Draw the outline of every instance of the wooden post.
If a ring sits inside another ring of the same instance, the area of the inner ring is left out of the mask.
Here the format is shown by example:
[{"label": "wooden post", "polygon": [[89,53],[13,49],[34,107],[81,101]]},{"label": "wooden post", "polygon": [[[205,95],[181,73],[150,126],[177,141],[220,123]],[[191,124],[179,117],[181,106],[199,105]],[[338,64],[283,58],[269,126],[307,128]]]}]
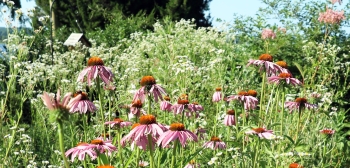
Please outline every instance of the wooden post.
[{"label": "wooden post", "polygon": [[54,7],[53,8],[55,0],[51,0],[49,1],[50,5],[51,15],[51,19],[52,23],[51,21],[52,27],[52,36],[55,37],[56,23],[55,9],[56,10]]}]

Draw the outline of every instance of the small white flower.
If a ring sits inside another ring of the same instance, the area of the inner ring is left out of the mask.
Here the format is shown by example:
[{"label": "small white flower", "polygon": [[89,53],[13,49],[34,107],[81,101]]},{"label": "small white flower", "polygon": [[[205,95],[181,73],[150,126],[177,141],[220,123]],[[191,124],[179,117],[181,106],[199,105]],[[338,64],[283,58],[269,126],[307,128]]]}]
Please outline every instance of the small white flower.
[{"label": "small white flower", "polygon": [[230,147],[232,148],[227,149],[228,152],[230,152],[234,150],[234,148]]},{"label": "small white flower", "polygon": [[208,165],[213,165],[215,162],[211,160],[208,162]]},{"label": "small white flower", "polygon": [[218,156],[220,156],[224,153],[220,152],[219,152],[215,155]]},{"label": "small white flower", "polygon": [[49,164],[49,161],[42,161],[42,164]]},{"label": "small white flower", "polygon": [[[20,128],[16,131],[19,132],[24,132],[26,130],[24,128]],[[22,136],[24,135],[23,133]]]}]

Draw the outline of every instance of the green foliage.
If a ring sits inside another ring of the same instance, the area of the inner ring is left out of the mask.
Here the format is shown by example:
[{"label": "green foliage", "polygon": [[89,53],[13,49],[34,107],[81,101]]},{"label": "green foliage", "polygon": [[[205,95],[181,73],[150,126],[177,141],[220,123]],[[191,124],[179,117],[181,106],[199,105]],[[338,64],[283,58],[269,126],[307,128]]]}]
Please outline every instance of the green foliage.
[{"label": "green foliage", "polygon": [[87,34],[86,36],[91,39],[95,39],[97,44],[100,44],[105,43],[108,47],[112,47],[117,45],[122,39],[126,38],[130,38],[130,35],[135,32],[146,32],[152,29],[152,25],[154,19],[152,15],[138,14],[136,15],[138,16],[131,16],[127,17],[120,12],[122,11],[114,11],[111,15],[110,22],[106,27],[105,29],[98,28],[94,31]]},{"label": "green foliage", "polygon": [[[17,30],[9,34],[7,40],[8,51],[1,60],[0,73],[0,123],[0,136],[4,137],[0,142],[0,165],[9,167],[38,166],[36,167],[62,166],[62,152],[58,151],[61,143],[64,152],[82,142],[89,142],[105,133],[109,133],[114,145],[118,147],[118,151],[93,160],[87,154],[85,161],[80,161],[76,158],[68,164],[73,167],[83,166],[95,167],[106,161],[116,167],[137,167],[140,160],[151,162],[150,155],[154,158],[154,167],[165,167],[173,164],[177,167],[183,167],[192,160],[204,167],[283,167],[288,167],[290,163],[296,162],[306,167],[349,167],[349,139],[348,108],[345,100],[349,87],[349,57],[344,44],[348,41],[336,25],[330,28],[327,35],[323,24],[315,21],[316,14],[310,18],[311,22],[307,25],[291,22],[286,32],[278,30],[278,25],[270,26],[262,14],[257,18],[236,18],[233,27],[211,28],[198,27],[193,20],[181,20],[174,23],[170,17],[150,25],[148,19],[153,20],[153,16],[140,14],[134,17],[126,17],[119,12],[115,12],[105,30],[87,34],[94,46],[88,48],[79,43],[75,47],[68,50],[61,42],[67,38],[58,31],[55,38],[53,56],[51,54],[48,41],[50,34],[43,21],[43,29],[38,29],[29,37]],[[185,147],[171,148],[177,143],[171,142],[167,148],[157,147],[151,152],[131,148],[128,142],[124,147],[119,144],[121,138],[131,132],[129,128],[110,127],[103,122],[112,120],[116,115],[125,121],[137,122],[137,118],[127,119],[134,94],[140,87],[140,78],[149,74],[156,78],[156,83],[164,88],[174,105],[184,92],[190,103],[195,102],[203,106],[204,111],[187,113],[192,116],[161,111],[159,102],[151,101],[148,96],[142,108],[149,114],[155,114],[158,123],[166,125],[180,121],[185,125],[185,129],[195,132],[200,137],[198,142],[189,142]],[[50,121],[50,116],[57,117],[58,111],[49,111],[41,99],[43,92],[56,93],[57,88],[61,89],[61,97],[66,93],[80,90],[85,91],[98,109],[95,113],[82,114],[76,113],[70,114],[60,123]],[[274,56],[274,61],[285,60],[296,78],[302,81],[303,85],[295,87],[284,83],[277,85],[268,83],[263,69],[247,66],[248,60],[257,58],[263,53],[269,53]],[[77,82],[77,76],[85,69],[88,58],[97,55],[114,74],[113,83],[115,90],[102,89],[98,81],[94,81],[90,87],[84,82]],[[242,90],[257,90],[259,103],[255,110],[245,110],[244,105],[241,101],[211,101],[216,87],[221,87],[223,96],[235,95]],[[272,7],[284,17],[289,17],[288,11],[298,12],[299,8],[295,6],[284,9],[287,1],[269,1],[268,9]],[[293,111],[285,107],[285,102],[294,101],[296,97],[303,97],[316,108],[310,110],[307,106]],[[218,136],[227,146],[225,150],[214,150],[203,148],[203,144],[209,140],[211,136]],[[274,132],[268,140],[248,133],[252,128],[263,127]],[[227,126],[222,123],[228,109],[234,109],[236,126]],[[273,29],[277,34],[276,39],[261,39],[261,31],[265,28]],[[309,3],[310,7],[301,8],[314,11],[323,5]],[[63,126],[63,142],[58,140],[57,130]],[[334,130],[335,134],[323,134],[319,132],[326,128]],[[198,128],[206,128],[206,133],[200,134]],[[69,27],[62,27],[61,33],[68,32]],[[149,30],[138,30],[139,26]],[[301,15],[310,13],[301,11]],[[173,156],[176,161],[172,163]]]}]

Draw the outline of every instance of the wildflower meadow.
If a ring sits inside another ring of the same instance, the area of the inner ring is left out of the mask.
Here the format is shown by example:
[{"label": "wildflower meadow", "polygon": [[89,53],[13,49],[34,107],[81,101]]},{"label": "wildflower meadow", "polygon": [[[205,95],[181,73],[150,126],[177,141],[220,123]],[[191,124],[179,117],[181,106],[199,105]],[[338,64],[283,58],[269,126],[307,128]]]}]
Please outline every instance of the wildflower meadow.
[{"label": "wildflower meadow", "polygon": [[[81,43],[68,47],[58,40],[50,41],[48,27],[43,26],[29,34],[24,33],[9,22],[7,28],[12,30],[5,42],[8,50],[0,55],[0,158],[0,167],[43,167],[126,168],[130,167],[171,168],[193,168],[206,167],[229,168],[233,167],[242,168],[274,167],[279,168],[335,167],[339,168],[350,167],[350,131],[349,116],[350,80],[349,35],[342,29],[349,24],[349,3],[338,0],[305,2],[267,1],[268,6],[259,10],[256,18],[235,16],[232,23],[223,22],[221,26],[204,28],[197,27],[192,20],[181,20],[177,22],[162,20],[154,24],[152,31],[137,31],[110,47],[98,41],[98,36],[91,36],[92,47],[87,47]],[[280,20],[280,24],[272,24],[267,21],[268,16],[274,16]],[[38,19],[45,25],[49,25],[48,17]]]}]

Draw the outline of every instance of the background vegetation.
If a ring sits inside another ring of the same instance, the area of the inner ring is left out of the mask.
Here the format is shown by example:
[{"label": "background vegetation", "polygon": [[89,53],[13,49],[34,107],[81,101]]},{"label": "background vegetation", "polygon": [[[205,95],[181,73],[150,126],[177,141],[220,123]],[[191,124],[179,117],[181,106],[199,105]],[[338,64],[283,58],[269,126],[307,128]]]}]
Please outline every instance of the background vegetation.
[{"label": "background vegetation", "polygon": [[[180,1],[170,1],[159,8],[150,10],[130,9],[133,5],[122,3],[110,9],[93,7],[102,10],[96,15],[88,11],[90,17],[104,16],[103,26],[97,26],[99,21],[87,24],[88,19],[79,18],[87,36],[93,45],[90,49],[78,43],[73,49],[62,44],[72,30],[76,30],[74,23],[62,22],[56,33],[53,44],[53,54],[51,54],[50,27],[47,18],[42,18],[30,33],[9,26],[5,42],[8,49],[0,59],[0,128],[1,132],[0,149],[1,167],[56,167],[63,166],[57,135],[57,123],[49,120],[51,112],[44,105],[40,97],[45,92],[56,93],[58,88],[64,93],[80,90],[87,91],[91,99],[98,108],[98,112],[89,115],[73,114],[64,123],[64,147],[67,151],[81,141],[89,141],[101,135],[101,130],[107,131],[117,140],[119,135],[129,134],[130,128],[116,130],[100,123],[111,120],[117,115],[127,121],[129,110],[122,107],[131,104],[133,94],[139,87],[139,80],[146,75],[154,76],[158,84],[164,87],[174,105],[182,93],[188,94],[190,101],[200,103],[204,108],[197,119],[188,117],[184,122],[186,129],[194,131],[200,127],[207,129],[203,139],[178,150],[176,167],[184,167],[190,160],[194,160],[203,167],[287,167],[294,161],[306,167],[349,167],[349,128],[348,119],[350,90],[349,79],[349,35],[340,29],[348,24],[350,3],[336,4],[337,8],[343,9],[347,19],[336,25],[327,25],[318,21],[318,14],[325,11],[326,7],[335,7],[328,1],[312,1],[307,3],[303,1],[271,0],[263,1],[268,7],[260,10],[255,18],[235,16],[233,23],[225,23],[220,27],[210,27],[210,21],[188,12],[186,7],[191,5],[184,2],[182,13],[170,15],[175,10],[174,3],[180,4]],[[269,53],[274,57],[274,61],[285,60],[294,77],[303,82],[302,86],[281,88],[263,81],[263,73],[257,68],[246,66],[249,59],[257,59],[263,53]],[[113,72],[115,90],[104,90],[102,99],[96,96],[96,84],[89,88],[84,84],[76,81],[78,74],[86,67],[88,58],[98,55]],[[212,102],[212,95],[217,87],[221,87],[225,97],[236,94],[240,91],[253,89],[258,92],[259,106],[256,110],[251,111],[248,120],[243,116],[247,113],[239,102]],[[138,166],[135,150],[128,145],[107,158],[110,163],[116,167]],[[161,111],[157,102],[150,105],[144,105],[144,109],[151,109],[151,113],[157,115],[157,122],[167,125],[181,121],[181,116]],[[282,105],[284,101],[293,101],[298,97],[306,97],[310,103],[318,105],[317,109],[291,112]],[[244,134],[249,130],[262,124],[276,135],[276,139],[268,140]],[[158,168],[170,164],[173,150],[156,148],[154,155]],[[228,147],[223,150],[202,149],[202,145],[209,140],[211,136],[218,136]],[[222,124],[227,109],[235,109],[238,120],[237,126],[226,126]],[[261,39],[261,33],[266,27],[276,32],[276,39]],[[318,132],[325,128],[335,130],[335,134],[326,136]],[[267,18],[278,18],[282,25],[272,25],[268,23]],[[86,159],[87,167],[95,167],[102,163]],[[149,153],[140,151],[140,160],[149,161]],[[77,167],[84,164],[76,159],[70,166]],[[203,1],[204,7],[196,12],[203,12],[209,1]],[[87,117],[90,125],[82,124]],[[33,15],[37,21],[42,16]],[[321,96],[315,98],[315,93]]]}]

